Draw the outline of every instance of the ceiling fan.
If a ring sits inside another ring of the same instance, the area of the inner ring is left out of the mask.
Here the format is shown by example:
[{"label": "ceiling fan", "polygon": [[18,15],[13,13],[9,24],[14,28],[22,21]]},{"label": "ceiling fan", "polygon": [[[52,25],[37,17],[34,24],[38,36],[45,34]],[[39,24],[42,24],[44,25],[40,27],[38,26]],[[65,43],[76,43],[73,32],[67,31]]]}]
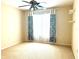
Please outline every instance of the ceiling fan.
[{"label": "ceiling fan", "polygon": [[27,3],[30,5],[26,5],[20,6],[18,7],[23,7],[30,6],[29,10],[33,10],[31,9],[36,10],[39,8],[45,8],[39,4],[42,3],[46,3],[44,2],[38,2],[34,0],[29,1],[31,2],[25,1],[21,1]]}]

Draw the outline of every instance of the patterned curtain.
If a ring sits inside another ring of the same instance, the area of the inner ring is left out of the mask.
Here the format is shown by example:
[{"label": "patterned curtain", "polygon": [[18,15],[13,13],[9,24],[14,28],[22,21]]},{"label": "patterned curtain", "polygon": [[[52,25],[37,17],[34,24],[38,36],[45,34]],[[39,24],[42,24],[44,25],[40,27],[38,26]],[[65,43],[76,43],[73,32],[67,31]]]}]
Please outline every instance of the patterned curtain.
[{"label": "patterned curtain", "polygon": [[33,40],[33,16],[28,16],[28,38],[29,40]]},{"label": "patterned curtain", "polygon": [[51,14],[50,17],[50,40],[48,41],[52,42],[56,42],[56,14]]}]

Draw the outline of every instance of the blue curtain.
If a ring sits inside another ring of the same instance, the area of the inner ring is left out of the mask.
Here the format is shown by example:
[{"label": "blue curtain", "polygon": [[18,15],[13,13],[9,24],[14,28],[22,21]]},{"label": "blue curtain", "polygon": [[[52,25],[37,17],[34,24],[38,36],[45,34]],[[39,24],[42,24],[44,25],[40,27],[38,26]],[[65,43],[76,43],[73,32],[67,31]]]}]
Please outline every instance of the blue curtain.
[{"label": "blue curtain", "polygon": [[50,17],[50,40],[48,41],[53,42],[55,43],[56,41],[56,14],[51,14]]},{"label": "blue curtain", "polygon": [[33,40],[33,16],[28,16],[28,38],[29,40]]}]

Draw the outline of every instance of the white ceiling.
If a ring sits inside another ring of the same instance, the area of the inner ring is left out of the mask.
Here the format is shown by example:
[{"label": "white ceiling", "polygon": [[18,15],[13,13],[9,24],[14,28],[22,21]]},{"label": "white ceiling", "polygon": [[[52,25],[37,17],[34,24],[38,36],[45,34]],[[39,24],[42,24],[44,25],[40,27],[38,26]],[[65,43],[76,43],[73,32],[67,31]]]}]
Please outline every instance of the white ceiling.
[{"label": "white ceiling", "polygon": [[[61,6],[69,5],[73,4],[73,0],[35,0],[38,2],[45,2],[47,3],[42,3],[40,4],[46,8],[52,7]],[[26,3],[24,2],[21,1],[23,0],[3,0],[2,2],[6,3],[7,4],[18,8],[23,10],[29,9],[29,6],[25,7],[22,7],[20,8],[17,6],[26,5]],[[27,0],[25,1],[29,1],[31,0]],[[28,5],[29,4],[27,4],[27,5]]]}]

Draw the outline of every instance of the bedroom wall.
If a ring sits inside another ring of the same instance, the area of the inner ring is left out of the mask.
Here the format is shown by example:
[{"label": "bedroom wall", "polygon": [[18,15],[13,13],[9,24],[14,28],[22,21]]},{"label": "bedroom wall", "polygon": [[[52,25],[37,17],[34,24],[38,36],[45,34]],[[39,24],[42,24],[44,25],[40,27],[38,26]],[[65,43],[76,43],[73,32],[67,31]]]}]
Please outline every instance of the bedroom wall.
[{"label": "bedroom wall", "polygon": [[2,35],[1,46],[2,44],[1,49],[4,49],[17,44],[22,42],[22,32],[21,25],[22,27],[21,22],[23,20],[22,16],[25,14],[23,14],[24,12],[18,9],[4,3],[2,3]]},{"label": "bedroom wall", "polygon": [[22,37],[24,42],[27,41],[28,41],[28,11],[23,11],[23,15],[22,19],[25,19],[23,20],[22,21]]},{"label": "bedroom wall", "polygon": [[79,34],[79,0],[74,0],[73,13],[73,21],[75,21],[73,24],[73,37],[72,44],[72,48],[75,58],[76,59],[78,59],[78,46]]},{"label": "bedroom wall", "polygon": [[63,45],[71,45],[72,37],[72,23],[70,23],[68,22],[72,20],[72,14],[69,14],[69,10],[71,10],[73,6],[64,6],[62,7],[57,7],[56,10],[56,32],[57,30],[56,35],[57,41],[56,39],[56,44]]}]

